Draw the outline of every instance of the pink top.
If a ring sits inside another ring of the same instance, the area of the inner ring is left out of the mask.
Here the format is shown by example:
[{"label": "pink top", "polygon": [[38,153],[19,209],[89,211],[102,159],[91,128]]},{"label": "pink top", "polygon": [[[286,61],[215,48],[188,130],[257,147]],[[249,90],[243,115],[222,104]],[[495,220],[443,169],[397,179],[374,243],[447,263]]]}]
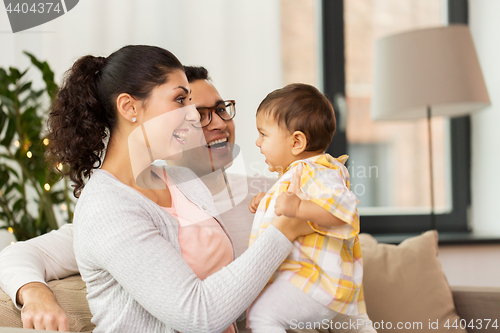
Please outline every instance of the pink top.
[{"label": "pink top", "polygon": [[[182,257],[188,264],[196,275],[202,280],[226,266],[234,260],[233,247],[231,242],[228,236],[216,219],[204,212],[197,206],[186,198],[183,194],[171,181],[167,175],[167,184],[171,194],[172,202],[172,207],[161,207],[166,211],[173,216],[177,217],[179,225],[178,234],[178,240],[180,245]],[[236,333],[233,324],[222,333]],[[159,176],[163,179],[165,174]]]},{"label": "pink top", "polygon": [[203,280],[214,273],[226,266],[234,260],[233,249],[231,242],[219,223],[216,219],[202,211],[197,206],[187,199],[175,185],[170,184],[168,185],[172,198],[172,207],[163,207],[168,213],[176,217],[179,223],[178,238],[181,249],[182,256],[199,278]]}]

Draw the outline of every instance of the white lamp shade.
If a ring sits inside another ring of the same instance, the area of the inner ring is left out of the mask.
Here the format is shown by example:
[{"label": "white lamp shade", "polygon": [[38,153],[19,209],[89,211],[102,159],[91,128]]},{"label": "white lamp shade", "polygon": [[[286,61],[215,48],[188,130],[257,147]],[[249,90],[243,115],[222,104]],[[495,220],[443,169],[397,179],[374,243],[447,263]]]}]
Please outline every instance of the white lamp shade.
[{"label": "white lamp shade", "polygon": [[491,104],[469,28],[465,25],[449,25],[451,26],[417,30],[398,34],[383,38],[376,42],[372,106],[371,116],[375,120],[396,120],[421,118],[427,116],[427,106],[431,107],[433,116],[462,116]]}]

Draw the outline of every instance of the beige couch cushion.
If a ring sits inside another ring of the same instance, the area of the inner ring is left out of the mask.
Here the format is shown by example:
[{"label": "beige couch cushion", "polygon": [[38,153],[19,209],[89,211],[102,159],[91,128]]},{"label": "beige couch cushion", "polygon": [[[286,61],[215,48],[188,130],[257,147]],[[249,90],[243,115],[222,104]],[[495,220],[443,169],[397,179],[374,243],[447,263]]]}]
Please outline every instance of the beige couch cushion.
[{"label": "beige couch cushion", "polygon": [[[422,323],[421,331],[429,331],[430,322],[439,324],[433,332],[466,331],[443,327],[448,322],[451,327],[456,319],[460,320],[455,310],[452,294],[437,257],[438,247],[438,235],[436,231],[429,231],[419,236],[407,239],[397,246],[385,244],[378,244],[374,238],[367,234],[360,235],[364,266],[364,289],[368,315],[372,321],[378,323],[386,323],[385,329],[379,327],[377,332],[390,332],[395,329],[398,322],[408,325],[415,323]],[[392,330],[386,327],[389,322],[393,325]]]},{"label": "beige couch cushion", "polygon": [[22,327],[22,323],[20,317],[20,312],[14,305],[9,296],[0,289],[0,327]]},{"label": "beige couch cushion", "polygon": [[[67,315],[71,332],[91,332],[95,326],[90,321],[92,317],[88,305],[86,298],[86,287],[80,276],[73,276],[60,280],[55,280],[48,283],[58,302]],[[14,305],[8,296],[0,290],[0,327],[22,327],[22,323],[20,319],[20,311]]]}]

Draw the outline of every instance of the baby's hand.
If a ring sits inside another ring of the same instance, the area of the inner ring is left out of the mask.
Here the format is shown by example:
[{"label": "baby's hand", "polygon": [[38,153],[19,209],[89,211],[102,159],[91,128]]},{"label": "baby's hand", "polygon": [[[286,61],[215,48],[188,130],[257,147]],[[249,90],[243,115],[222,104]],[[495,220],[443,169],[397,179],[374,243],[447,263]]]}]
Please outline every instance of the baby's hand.
[{"label": "baby's hand", "polygon": [[279,195],[276,201],[275,206],[275,215],[279,216],[283,215],[290,218],[295,218],[300,206],[301,200],[295,193],[289,192],[284,192]]},{"label": "baby's hand", "polygon": [[293,176],[288,189],[287,192],[281,193],[278,197],[275,204],[275,214],[280,217],[281,215],[292,218],[295,218],[299,208],[301,200],[308,200],[307,196],[300,189],[300,182],[303,167],[302,164],[299,164]]},{"label": "baby's hand", "polygon": [[253,214],[255,213],[260,202],[265,195],[267,193],[263,192],[259,192],[258,194],[253,197],[248,207],[250,212]]}]

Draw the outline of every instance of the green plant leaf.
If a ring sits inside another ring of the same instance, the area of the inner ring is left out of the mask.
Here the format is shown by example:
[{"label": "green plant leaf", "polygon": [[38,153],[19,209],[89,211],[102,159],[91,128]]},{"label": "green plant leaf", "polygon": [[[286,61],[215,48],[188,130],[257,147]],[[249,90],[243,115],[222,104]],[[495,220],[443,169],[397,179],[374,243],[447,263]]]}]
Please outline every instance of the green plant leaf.
[{"label": "green plant leaf", "polygon": [[3,128],[5,123],[7,119],[7,115],[2,111],[4,110],[0,110],[0,134],[3,130]]},{"label": "green plant leaf", "polygon": [[3,169],[10,174],[14,175],[17,178],[19,178],[19,176],[16,170],[7,165],[0,165],[0,170],[4,170]]},{"label": "green plant leaf", "polygon": [[19,94],[19,95],[26,91],[27,90],[31,88],[32,84],[32,82],[28,82],[24,84],[18,89],[17,93]]},{"label": "green plant leaf", "polygon": [[27,128],[31,127],[36,123],[37,125],[41,123],[41,119],[38,117],[37,113],[37,109],[33,107],[29,107],[21,114],[21,118],[20,120],[23,125],[23,127],[27,129]]},{"label": "green plant leaf", "polygon": [[7,187],[3,192],[3,195],[7,196],[12,190],[13,188],[14,190],[15,186],[16,185],[12,184],[8,186]]},{"label": "green plant leaf", "polygon": [[11,160],[12,159],[9,155],[5,154],[0,154],[0,157]]},{"label": "green plant leaf", "polygon": [[25,71],[20,74],[21,79],[27,72],[28,72],[29,68],[28,67]]},{"label": "green plant leaf", "polygon": [[58,89],[58,87],[54,80],[54,74],[47,62],[43,62],[39,61],[36,57],[29,53],[25,51],[24,53],[29,57],[33,65],[35,65],[42,73],[44,82],[46,83],[46,89],[51,99],[54,99],[56,93]]},{"label": "green plant leaf", "polygon": [[15,84],[15,80],[12,75],[13,74],[10,74],[6,71],[4,71],[5,75],[2,78],[2,80],[5,84],[6,89],[8,92],[8,88],[10,84]]},{"label": "green plant leaf", "polygon": [[8,76],[6,72],[3,68],[0,68],[0,84],[4,84],[4,79],[7,75]]},{"label": "green plant leaf", "polygon": [[13,81],[14,82],[20,79],[22,76],[21,72],[17,69],[9,66],[10,76]]},{"label": "green plant leaf", "polygon": [[24,191],[22,185],[18,183],[15,183],[14,185],[16,189],[17,189],[19,193],[23,193]]},{"label": "green plant leaf", "polygon": [[[8,183],[10,177],[8,172],[6,169],[2,168],[0,170],[0,186],[4,187],[3,186]],[[4,193],[5,195],[9,193],[5,190]]]},{"label": "green plant leaf", "polygon": [[51,199],[54,205],[55,204],[59,204],[65,201],[64,191],[62,190],[58,191],[53,191],[51,194]]},{"label": "green plant leaf", "polygon": [[14,107],[14,101],[8,97],[4,95],[0,95],[0,101],[7,106]]},{"label": "green plant leaf", "polygon": [[25,203],[23,198],[19,198],[14,204],[12,209],[14,212],[18,212],[19,211],[25,207]]},{"label": "green plant leaf", "polygon": [[16,123],[13,115],[11,115],[7,118],[9,118],[9,122],[7,126],[7,129],[3,138],[0,142],[2,145],[9,147],[16,132]]}]

